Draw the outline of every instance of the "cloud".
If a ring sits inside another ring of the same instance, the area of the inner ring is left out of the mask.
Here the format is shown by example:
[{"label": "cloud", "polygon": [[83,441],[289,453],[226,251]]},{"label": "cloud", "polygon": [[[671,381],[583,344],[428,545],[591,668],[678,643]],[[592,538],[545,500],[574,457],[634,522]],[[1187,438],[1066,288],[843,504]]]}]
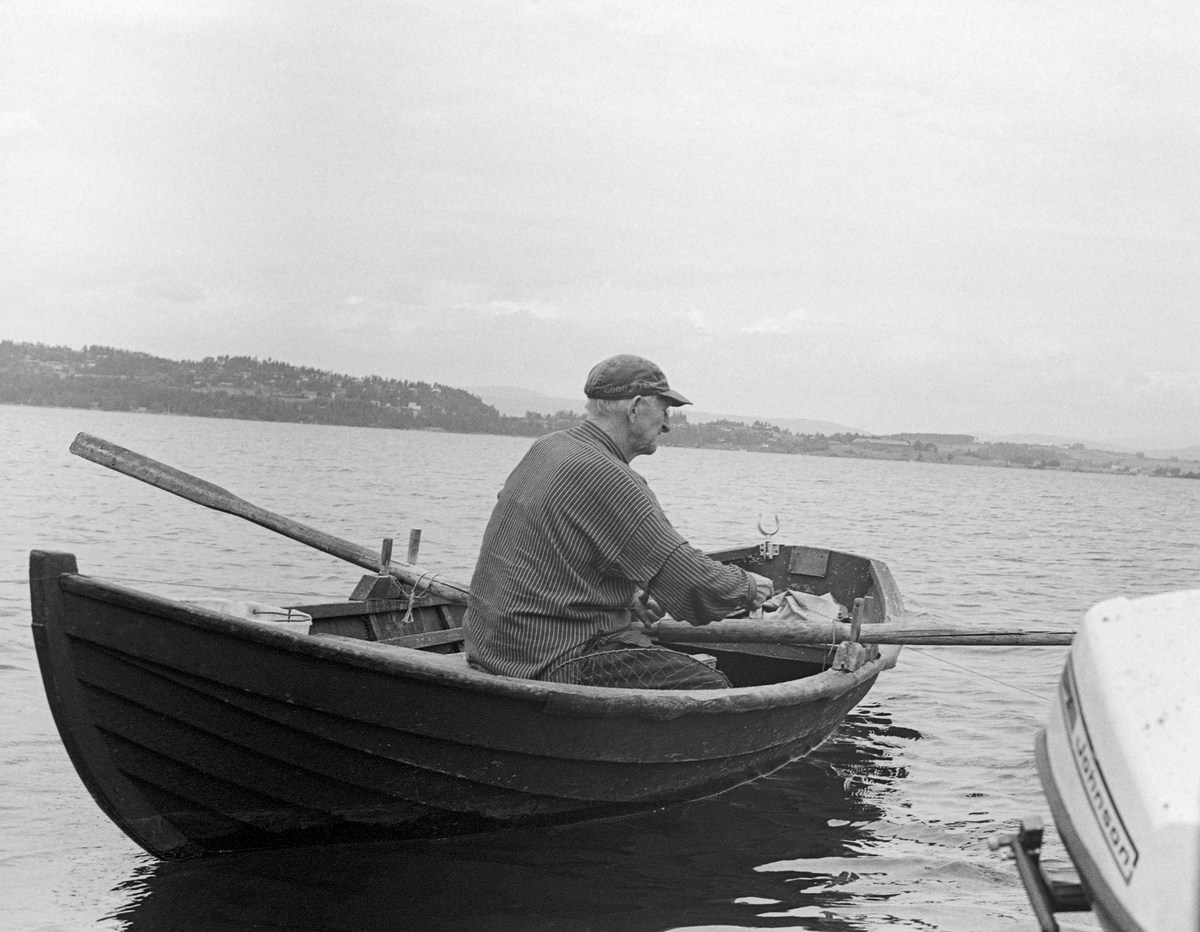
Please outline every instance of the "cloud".
[{"label": "cloud", "polygon": [[805,312],[797,310],[782,317],[773,317],[763,318],[742,326],[739,332],[746,334],[778,334],[803,332],[808,325],[809,317]]},{"label": "cloud", "polygon": [[563,316],[561,310],[549,304],[525,301],[503,300],[494,300],[481,303],[465,303],[460,308],[496,317],[509,317],[515,315],[523,315],[538,320],[549,320]]},{"label": "cloud", "polygon": [[0,114],[1,301],[15,337],[110,343],[178,355],[246,353],[353,371],[465,384],[515,384],[555,392],[576,391],[581,373],[610,351],[650,354],[709,408],[828,419],[881,428],[1044,429],[1185,412],[1200,324],[1194,305],[1200,223],[1194,195],[1199,40],[1187,7],[1061,6],[714,2],[695,7],[618,3],[312,5],[55,1],[15,3],[0,69],[9,109]]},{"label": "cloud", "polygon": [[137,293],[139,297],[153,301],[158,300],[178,304],[192,304],[204,301],[206,297],[205,290],[191,282],[175,280],[160,280],[146,283],[138,288]]}]

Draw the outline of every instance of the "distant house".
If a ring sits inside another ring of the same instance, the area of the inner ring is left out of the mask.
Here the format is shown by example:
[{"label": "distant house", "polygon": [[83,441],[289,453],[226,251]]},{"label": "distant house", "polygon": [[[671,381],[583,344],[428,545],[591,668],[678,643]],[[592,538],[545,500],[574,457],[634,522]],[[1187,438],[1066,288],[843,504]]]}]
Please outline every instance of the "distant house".
[{"label": "distant house", "polygon": [[852,441],[852,446],[869,449],[887,450],[891,451],[910,448],[912,444],[908,440],[877,438],[857,438]]}]

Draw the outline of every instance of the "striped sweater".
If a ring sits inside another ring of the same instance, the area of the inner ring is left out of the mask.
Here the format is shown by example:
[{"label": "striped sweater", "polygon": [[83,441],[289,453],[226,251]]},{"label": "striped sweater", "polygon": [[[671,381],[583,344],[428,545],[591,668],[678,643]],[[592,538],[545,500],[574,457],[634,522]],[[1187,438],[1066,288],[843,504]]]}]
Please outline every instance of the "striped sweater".
[{"label": "striped sweater", "polygon": [[487,527],[472,582],[464,630],[467,655],[473,666],[496,674],[538,679],[559,662],[581,655],[596,636],[615,635],[631,629],[631,604],[638,587],[646,587],[673,617],[703,624],[752,604],[756,588],[744,570],[717,563],[690,546],[671,525],[644,479],[627,464],[613,440],[593,422],[581,426],[539,438],[508,478]]}]

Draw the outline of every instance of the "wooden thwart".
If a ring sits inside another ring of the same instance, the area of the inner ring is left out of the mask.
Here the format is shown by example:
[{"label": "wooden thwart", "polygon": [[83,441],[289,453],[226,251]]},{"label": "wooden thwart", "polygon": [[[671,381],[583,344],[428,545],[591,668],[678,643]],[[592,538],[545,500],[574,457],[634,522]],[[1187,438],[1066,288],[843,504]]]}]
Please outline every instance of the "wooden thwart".
[{"label": "wooden thwart", "polygon": [[[810,623],[748,619],[721,621],[699,626],[674,620],[663,619],[653,626],[653,633],[661,643],[701,643],[724,642],[825,645],[852,640],[852,624],[844,622]],[[1071,632],[1038,631],[1015,629],[987,629],[976,626],[954,625],[927,627],[879,624],[863,624],[856,640],[865,644],[996,646],[1066,646],[1071,644],[1073,636]]]},{"label": "wooden thwart", "polygon": [[460,628],[451,628],[383,639],[379,642],[387,645],[423,649],[432,646],[462,642],[465,632]]}]

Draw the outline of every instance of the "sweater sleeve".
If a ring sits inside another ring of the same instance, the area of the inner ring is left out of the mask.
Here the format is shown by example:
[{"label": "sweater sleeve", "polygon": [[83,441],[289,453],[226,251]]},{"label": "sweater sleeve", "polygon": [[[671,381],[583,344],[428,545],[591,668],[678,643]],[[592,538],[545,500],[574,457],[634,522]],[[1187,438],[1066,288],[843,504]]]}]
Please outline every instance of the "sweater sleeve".
[{"label": "sweater sleeve", "polygon": [[723,618],[739,609],[751,607],[756,591],[747,573],[742,569],[717,562],[685,543],[673,550],[652,580],[649,589],[654,598],[675,618],[699,625]]}]

